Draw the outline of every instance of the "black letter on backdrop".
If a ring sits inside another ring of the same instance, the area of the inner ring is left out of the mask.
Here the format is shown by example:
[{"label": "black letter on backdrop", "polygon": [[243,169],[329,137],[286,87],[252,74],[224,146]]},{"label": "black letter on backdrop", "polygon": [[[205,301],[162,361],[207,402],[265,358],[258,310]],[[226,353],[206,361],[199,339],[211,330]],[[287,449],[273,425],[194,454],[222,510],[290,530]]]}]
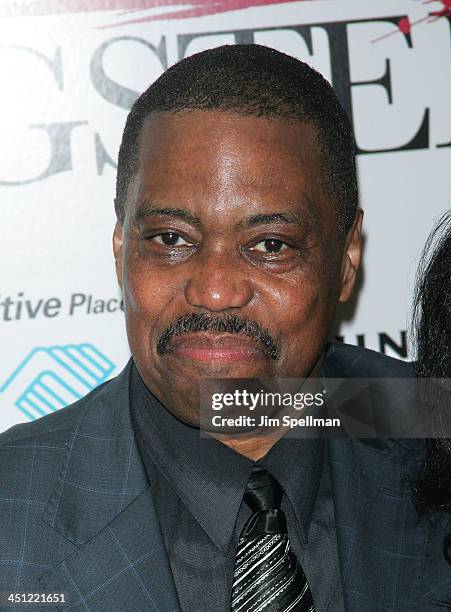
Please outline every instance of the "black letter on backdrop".
[{"label": "black letter on backdrop", "polygon": [[[351,86],[380,85],[386,90],[389,104],[392,104],[392,96],[390,72],[390,60],[386,58],[386,69],[384,75],[376,80],[360,82],[351,82],[350,74],[347,25],[371,22],[387,22],[397,25],[402,16],[395,16],[373,19],[357,20],[323,23],[282,26],[249,30],[218,32],[208,32],[180,35],[178,39],[178,60],[182,59],[190,42],[195,39],[213,35],[233,34],[236,43],[255,43],[255,33],[274,30],[291,30],[296,32],[302,37],[311,55],[313,54],[312,43],[312,28],[321,28],[326,31],[329,41],[331,68],[331,79],[335,90],[345,110],[352,121],[353,116],[352,109]],[[429,148],[429,109],[426,108],[419,128],[416,133],[408,143],[392,149],[364,150],[357,147],[357,153],[377,153],[387,151],[399,151]],[[403,33],[408,46],[412,48],[411,34]]]}]

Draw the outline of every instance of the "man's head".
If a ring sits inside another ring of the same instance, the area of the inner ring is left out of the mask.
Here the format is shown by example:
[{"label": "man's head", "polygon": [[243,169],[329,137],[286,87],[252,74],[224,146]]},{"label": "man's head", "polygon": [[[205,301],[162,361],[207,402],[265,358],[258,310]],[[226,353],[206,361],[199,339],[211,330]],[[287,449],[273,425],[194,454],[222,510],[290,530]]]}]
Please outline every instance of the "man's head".
[{"label": "man's head", "polygon": [[304,377],[318,372],[320,357],[333,321],[337,304],[350,296],[360,258],[360,217],[357,213],[357,190],[352,129],[330,85],[307,65],[274,50],[254,45],[220,47],[188,58],[169,69],[137,100],[128,117],[119,156],[116,203],[117,219],[114,242],[119,282],[123,288],[128,337],[133,356],[143,380],[167,407],[186,420],[196,421],[199,380],[204,377]]}]

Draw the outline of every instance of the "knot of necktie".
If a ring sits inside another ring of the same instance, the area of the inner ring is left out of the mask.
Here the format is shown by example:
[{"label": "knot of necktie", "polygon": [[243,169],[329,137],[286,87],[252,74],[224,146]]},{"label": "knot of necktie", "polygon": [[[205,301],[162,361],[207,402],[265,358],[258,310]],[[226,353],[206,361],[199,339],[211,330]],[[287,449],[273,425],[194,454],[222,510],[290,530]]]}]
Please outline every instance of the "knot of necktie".
[{"label": "knot of necktie", "polygon": [[286,520],[283,512],[280,508],[283,492],[279,484],[267,471],[260,467],[256,467],[253,471],[247,485],[244,497],[245,502],[253,512],[252,515],[246,524],[241,535],[243,539],[249,540],[269,534],[287,534],[287,529]]},{"label": "knot of necktie", "polygon": [[244,496],[245,503],[250,507],[253,512],[257,512],[261,510],[280,508],[283,491],[278,482],[267,471],[260,467],[255,467],[253,470],[248,482]]}]

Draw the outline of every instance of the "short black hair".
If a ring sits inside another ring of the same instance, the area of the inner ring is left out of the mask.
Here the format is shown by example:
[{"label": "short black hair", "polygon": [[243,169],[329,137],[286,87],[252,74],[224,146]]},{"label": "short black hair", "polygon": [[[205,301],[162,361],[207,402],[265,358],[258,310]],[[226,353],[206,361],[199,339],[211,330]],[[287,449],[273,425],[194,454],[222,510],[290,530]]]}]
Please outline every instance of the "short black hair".
[{"label": "short black hair", "polygon": [[351,124],[332,87],[321,75],[307,64],[283,53],[261,45],[246,44],[242,45],[227,45],[203,51],[180,61],[167,70],[137,99],[128,115],[119,152],[118,162],[115,205],[118,218],[123,222],[129,185],[137,170],[139,138],[144,121],[151,113],[166,112],[176,113],[191,110],[216,110],[250,116],[277,118],[289,118],[312,124],[316,129],[322,164],[322,185],[335,206],[340,234],[346,232],[352,225],[358,205],[358,192],[355,162],[355,145]]}]

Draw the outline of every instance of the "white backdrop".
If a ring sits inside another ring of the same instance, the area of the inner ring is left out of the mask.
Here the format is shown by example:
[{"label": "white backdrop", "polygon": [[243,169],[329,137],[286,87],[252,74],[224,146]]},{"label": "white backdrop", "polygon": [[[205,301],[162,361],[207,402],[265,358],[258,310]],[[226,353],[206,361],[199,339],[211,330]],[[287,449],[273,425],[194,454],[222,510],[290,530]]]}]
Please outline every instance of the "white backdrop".
[{"label": "white backdrop", "polygon": [[334,84],[354,123],[359,150],[358,163],[362,206],[365,211],[365,259],[361,287],[354,304],[344,311],[337,333],[347,342],[364,345],[394,356],[407,357],[405,333],[409,316],[412,282],[420,250],[437,216],[450,206],[451,119],[451,1],[393,0],[322,0],[282,2],[275,0],[182,0],[172,7],[167,0],[88,0],[84,3],[44,0],[29,2],[0,1],[0,135],[0,430],[60,408],[120,371],[129,356],[111,250],[115,161],[128,108],[136,98],[169,64],[200,50],[225,43],[254,42],[269,45],[309,62]]}]

